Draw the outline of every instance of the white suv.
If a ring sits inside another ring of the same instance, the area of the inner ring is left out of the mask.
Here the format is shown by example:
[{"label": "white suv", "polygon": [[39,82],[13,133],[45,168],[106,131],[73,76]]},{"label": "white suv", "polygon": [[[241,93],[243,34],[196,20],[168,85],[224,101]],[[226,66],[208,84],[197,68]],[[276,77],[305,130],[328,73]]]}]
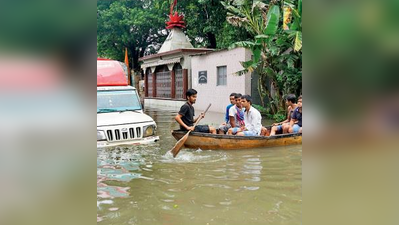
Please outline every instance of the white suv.
[{"label": "white suv", "polygon": [[152,143],[158,141],[159,138],[156,134],[156,124],[151,117],[143,113],[143,112],[136,89],[131,86],[104,86],[100,87],[97,87],[97,147],[104,147],[122,145],[135,145]]}]

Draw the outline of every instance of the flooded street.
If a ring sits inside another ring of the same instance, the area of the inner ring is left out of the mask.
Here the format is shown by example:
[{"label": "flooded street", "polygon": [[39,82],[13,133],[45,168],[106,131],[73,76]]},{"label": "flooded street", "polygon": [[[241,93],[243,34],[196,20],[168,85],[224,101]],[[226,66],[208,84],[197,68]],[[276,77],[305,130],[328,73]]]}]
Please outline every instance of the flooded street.
[{"label": "flooded street", "polygon": [[[149,145],[97,149],[97,224],[168,225],[232,225],[245,224],[296,225],[301,223],[302,190],[301,186],[302,174],[302,145],[256,149],[222,151],[182,149],[175,159],[168,151],[177,143],[170,133],[172,129],[177,129],[178,125],[174,120],[177,111],[146,107],[145,112],[155,120],[158,126],[157,133],[160,138],[159,142]],[[224,115],[210,112],[199,124],[210,124],[216,126],[223,121]],[[269,124],[265,120],[264,125]]]}]

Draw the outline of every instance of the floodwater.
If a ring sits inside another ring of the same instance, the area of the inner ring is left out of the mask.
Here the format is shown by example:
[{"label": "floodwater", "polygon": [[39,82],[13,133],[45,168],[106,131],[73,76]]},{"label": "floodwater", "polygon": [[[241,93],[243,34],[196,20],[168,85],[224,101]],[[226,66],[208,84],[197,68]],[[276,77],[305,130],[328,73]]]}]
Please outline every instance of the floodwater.
[{"label": "floodwater", "polygon": [[[252,225],[296,225],[301,224],[302,186],[302,145],[258,149],[236,150],[223,151],[219,150],[182,149],[175,159],[168,152],[177,141],[171,136],[170,131],[179,127],[173,119],[177,112],[172,110],[153,108],[146,108],[145,112],[156,120],[158,127],[157,133],[160,137],[160,141],[155,144],[130,147],[119,147],[97,150],[97,224],[166,225],[237,225],[245,224]],[[207,124],[216,125],[223,121],[223,114],[209,112],[199,124]],[[270,121],[263,121],[264,125],[270,124]]]}]

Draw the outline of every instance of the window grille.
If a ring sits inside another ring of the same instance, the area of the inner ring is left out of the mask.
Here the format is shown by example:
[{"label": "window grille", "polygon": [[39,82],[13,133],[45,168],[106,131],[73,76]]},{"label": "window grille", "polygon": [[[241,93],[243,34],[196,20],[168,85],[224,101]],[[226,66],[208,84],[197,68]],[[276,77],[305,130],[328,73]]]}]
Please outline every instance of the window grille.
[{"label": "window grille", "polygon": [[157,89],[156,93],[156,97],[165,98],[171,98],[171,73],[170,71],[166,71],[164,72],[157,72],[156,75],[156,87]]},{"label": "window grille", "polygon": [[175,98],[178,99],[183,99],[184,95],[183,94],[183,70],[181,69],[175,69]]}]

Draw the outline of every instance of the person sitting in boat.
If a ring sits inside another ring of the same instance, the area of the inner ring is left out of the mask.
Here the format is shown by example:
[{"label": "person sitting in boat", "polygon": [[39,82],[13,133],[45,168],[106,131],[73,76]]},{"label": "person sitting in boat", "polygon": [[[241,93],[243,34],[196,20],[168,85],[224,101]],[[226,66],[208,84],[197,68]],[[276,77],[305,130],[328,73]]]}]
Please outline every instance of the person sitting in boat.
[{"label": "person sitting in boat", "polygon": [[236,105],[230,108],[230,112],[229,112],[231,128],[228,129],[227,134],[232,135],[238,134],[236,133],[242,130],[240,128],[245,126],[244,119],[244,108],[242,107],[241,100],[242,95],[241,94],[237,94],[236,97]]},{"label": "person sitting in boat", "polygon": [[261,123],[262,118],[260,112],[252,106],[252,97],[249,95],[243,95],[241,99],[242,107],[246,108],[245,109],[244,118],[245,126],[240,128],[242,129],[236,134],[239,136],[256,136],[260,135],[262,126]]},{"label": "person sitting in boat", "polygon": [[289,130],[290,124],[291,116],[294,110],[297,106],[296,102],[296,98],[295,94],[290,94],[286,96],[287,114],[287,119],[279,123],[274,123],[272,129],[271,127],[271,131],[270,135],[280,134],[284,133],[288,133],[288,128]]},{"label": "person sitting in boat", "polygon": [[290,123],[290,127],[288,131],[290,133],[302,133],[302,95],[298,97],[297,107],[293,112]]},{"label": "person sitting in boat", "polygon": [[231,93],[229,97],[230,103],[226,108],[225,118],[225,122],[220,125],[218,131],[219,134],[225,134],[230,127],[230,124],[229,119],[230,121],[229,112],[230,108],[236,104],[236,93]]},{"label": "person sitting in boat", "polygon": [[216,134],[216,130],[214,127],[206,125],[198,125],[194,127],[194,123],[201,117],[204,118],[204,113],[203,113],[195,119],[194,118],[195,114],[194,111],[194,107],[191,105],[195,104],[197,97],[197,91],[194,89],[189,89],[186,93],[187,102],[182,106],[181,106],[180,110],[176,116],[175,115],[175,119],[180,125],[180,129],[183,130],[191,130],[195,132],[209,133]]},{"label": "person sitting in boat", "polygon": [[270,136],[271,131],[271,127],[266,127],[262,126],[261,131],[260,137],[261,136]]}]

